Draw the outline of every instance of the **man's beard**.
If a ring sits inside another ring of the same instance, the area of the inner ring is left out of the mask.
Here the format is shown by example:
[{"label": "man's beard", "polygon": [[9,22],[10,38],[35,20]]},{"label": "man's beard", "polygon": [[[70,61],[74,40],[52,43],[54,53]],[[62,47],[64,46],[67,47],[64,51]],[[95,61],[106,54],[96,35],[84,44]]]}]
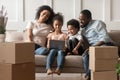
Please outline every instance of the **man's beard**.
[{"label": "man's beard", "polygon": [[81,29],[82,28],[86,27],[84,25],[80,25]]}]

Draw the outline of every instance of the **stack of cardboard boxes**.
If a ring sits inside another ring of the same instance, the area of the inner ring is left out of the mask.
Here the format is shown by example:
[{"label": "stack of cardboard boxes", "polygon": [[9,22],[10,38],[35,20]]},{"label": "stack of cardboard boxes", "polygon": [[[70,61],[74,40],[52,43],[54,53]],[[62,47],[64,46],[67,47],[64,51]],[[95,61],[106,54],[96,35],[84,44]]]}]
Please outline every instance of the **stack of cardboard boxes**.
[{"label": "stack of cardboard boxes", "polygon": [[118,56],[117,57],[118,49],[119,48],[112,46],[98,46],[94,47],[90,47],[89,52],[89,59],[90,57],[89,63],[89,67],[91,71],[91,80],[117,80],[117,76],[116,69],[117,60]]},{"label": "stack of cardboard boxes", "polygon": [[6,42],[4,43],[0,43],[0,80],[35,80],[35,70],[34,55],[34,44],[32,43],[26,43],[28,42],[20,43],[10,42]]}]

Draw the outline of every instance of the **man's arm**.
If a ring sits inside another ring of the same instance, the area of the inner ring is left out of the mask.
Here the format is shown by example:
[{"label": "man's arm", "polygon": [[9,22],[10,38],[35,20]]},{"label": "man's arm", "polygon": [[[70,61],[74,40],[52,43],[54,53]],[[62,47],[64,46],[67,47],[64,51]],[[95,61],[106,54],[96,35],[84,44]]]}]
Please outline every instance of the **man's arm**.
[{"label": "man's arm", "polygon": [[104,44],[104,41],[99,41],[101,42],[95,43],[97,44],[93,46],[100,46]]},{"label": "man's arm", "polygon": [[96,28],[96,30],[98,34],[98,37],[99,41],[93,46],[100,46],[106,43],[107,42],[109,42],[109,36],[106,29],[106,24],[103,22],[101,20]]}]

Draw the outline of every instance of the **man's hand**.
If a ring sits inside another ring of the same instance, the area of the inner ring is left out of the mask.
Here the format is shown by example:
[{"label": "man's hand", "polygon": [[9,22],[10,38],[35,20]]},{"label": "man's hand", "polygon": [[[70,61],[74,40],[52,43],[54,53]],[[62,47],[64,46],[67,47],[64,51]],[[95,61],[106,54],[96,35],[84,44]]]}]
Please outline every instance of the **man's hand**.
[{"label": "man's hand", "polygon": [[84,51],[86,53],[88,53],[89,52],[89,48]]}]

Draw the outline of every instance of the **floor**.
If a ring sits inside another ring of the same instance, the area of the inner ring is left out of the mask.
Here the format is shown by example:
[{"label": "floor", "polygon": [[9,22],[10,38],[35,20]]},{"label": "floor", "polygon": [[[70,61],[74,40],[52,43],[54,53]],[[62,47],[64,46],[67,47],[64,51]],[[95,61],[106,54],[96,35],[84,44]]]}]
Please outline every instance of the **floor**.
[{"label": "floor", "polygon": [[[83,74],[73,73],[62,73],[60,76],[56,74],[47,75],[46,73],[41,73],[43,74],[39,73],[36,73],[35,77],[36,75],[36,79],[34,80],[84,80],[84,76],[83,78],[84,74],[82,73]],[[54,77],[53,78],[53,76],[54,76]]]}]

